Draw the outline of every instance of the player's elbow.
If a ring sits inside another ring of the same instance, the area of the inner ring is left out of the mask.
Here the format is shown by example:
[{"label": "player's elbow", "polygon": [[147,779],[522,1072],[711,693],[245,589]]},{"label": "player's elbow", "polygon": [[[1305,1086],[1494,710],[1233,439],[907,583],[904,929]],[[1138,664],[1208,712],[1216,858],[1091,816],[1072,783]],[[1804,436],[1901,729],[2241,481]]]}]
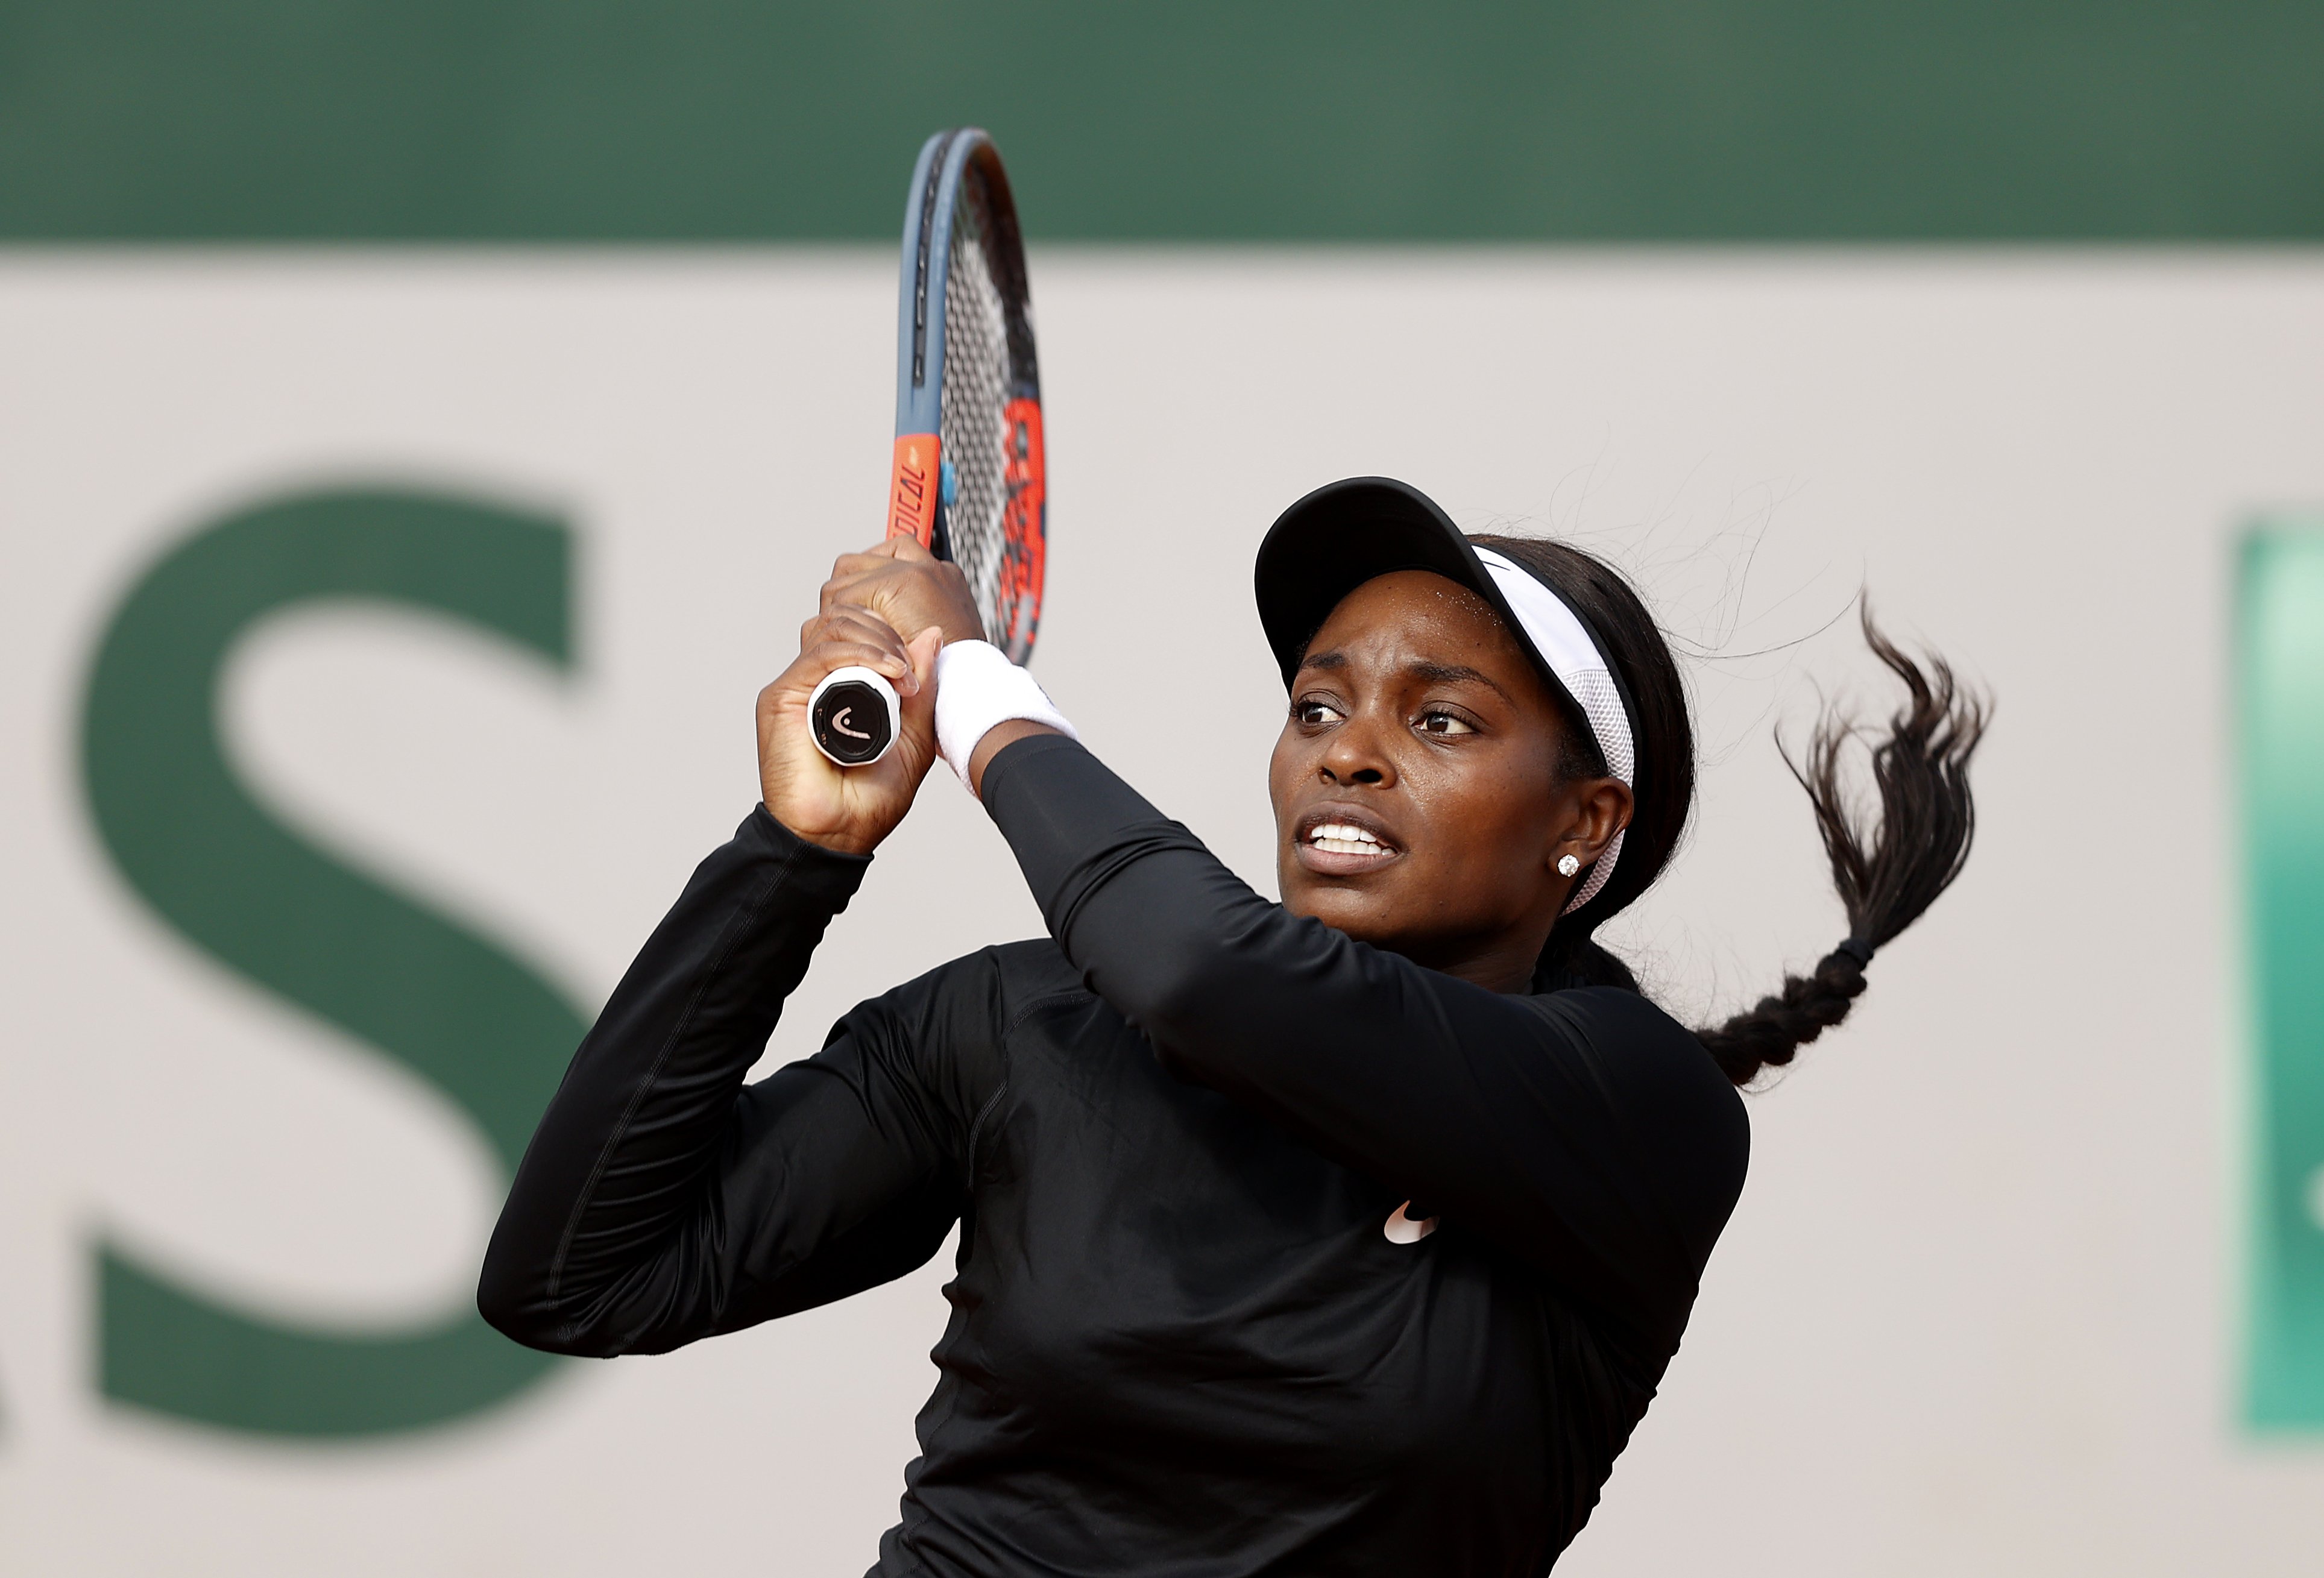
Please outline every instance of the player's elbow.
[{"label": "player's elbow", "polygon": [[599,1351],[588,1340],[588,1334],[563,1315],[557,1300],[550,1296],[545,1278],[521,1257],[503,1251],[497,1243],[487,1252],[478,1282],[475,1307],[485,1323],[500,1333],[530,1349],[567,1355],[596,1356]]},{"label": "player's elbow", "polygon": [[552,1308],[538,1303],[507,1299],[487,1287],[479,1285],[478,1309],[487,1324],[515,1343],[536,1351],[569,1357],[610,1358],[622,1352],[589,1328],[564,1319]]},{"label": "player's elbow", "polygon": [[477,1311],[486,1324],[503,1335],[528,1347],[549,1348],[555,1322],[534,1278],[514,1275],[503,1259],[488,1254],[478,1281],[476,1298]]}]

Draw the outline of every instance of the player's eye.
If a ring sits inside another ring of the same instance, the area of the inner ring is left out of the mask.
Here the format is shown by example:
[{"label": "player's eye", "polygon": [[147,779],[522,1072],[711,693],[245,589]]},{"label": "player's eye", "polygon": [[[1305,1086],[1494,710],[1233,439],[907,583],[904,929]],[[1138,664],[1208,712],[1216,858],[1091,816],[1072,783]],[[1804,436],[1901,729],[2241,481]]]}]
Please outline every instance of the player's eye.
[{"label": "player's eye", "polygon": [[1431,709],[1422,715],[1418,722],[1419,730],[1425,734],[1442,737],[1469,734],[1476,732],[1472,724],[1452,712],[1441,709]]},{"label": "player's eye", "polygon": [[1326,702],[1312,698],[1302,698],[1294,702],[1292,709],[1294,718],[1303,725],[1314,727],[1324,726],[1343,720],[1343,715]]}]

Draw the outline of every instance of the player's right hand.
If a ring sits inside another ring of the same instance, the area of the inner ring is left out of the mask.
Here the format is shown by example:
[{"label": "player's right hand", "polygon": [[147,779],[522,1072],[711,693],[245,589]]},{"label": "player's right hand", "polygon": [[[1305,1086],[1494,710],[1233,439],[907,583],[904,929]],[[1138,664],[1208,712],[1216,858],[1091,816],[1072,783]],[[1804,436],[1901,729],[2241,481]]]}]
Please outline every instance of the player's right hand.
[{"label": "player's right hand", "polygon": [[[945,639],[941,628],[929,627],[908,641],[882,618],[862,607],[828,604],[801,628],[799,658],[759,694],[756,714],[762,799],[770,815],[809,843],[844,853],[867,855],[899,824],[936,754],[933,715],[936,656]],[[895,745],[875,763],[842,770],[815,748],[808,718],[808,701],[816,685],[833,670],[852,665],[872,669],[892,683],[900,700],[900,729]]]}]

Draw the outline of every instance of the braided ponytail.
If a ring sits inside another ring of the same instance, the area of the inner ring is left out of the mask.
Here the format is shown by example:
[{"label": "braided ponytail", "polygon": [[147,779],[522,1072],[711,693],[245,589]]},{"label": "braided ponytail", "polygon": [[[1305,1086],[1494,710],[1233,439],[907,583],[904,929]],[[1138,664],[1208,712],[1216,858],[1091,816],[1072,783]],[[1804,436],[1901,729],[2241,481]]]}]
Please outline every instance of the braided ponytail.
[{"label": "braided ponytail", "polygon": [[1850,928],[1849,937],[1804,976],[1786,975],[1780,992],[1698,1037],[1732,1082],[1748,1085],[1765,1067],[1788,1066],[1799,1048],[1843,1019],[1866,985],[1865,972],[1876,950],[1904,929],[1950,884],[1965,864],[1974,833],[1974,806],[1967,770],[1987,722],[1988,704],[1960,684],[1947,663],[1932,655],[1924,669],[1881,634],[1866,607],[1861,625],[1871,650],[1905,686],[1908,704],[1890,719],[1886,736],[1870,746],[1872,773],[1881,807],[1877,827],[1860,827],[1839,781],[1842,751],[1863,732],[1848,719],[1829,715],[1820,723],[1802,763],[1784,752],[1784,761],[1809,797]]},{"label": "braided ponytail", "polygon": [[[1960,684],[1940,657],[1916,662],[1880,632],[1865,609],[1862,630],[1874,653],[1906,687],[1907,703],[1869,750],[1880,814],[1877,826],[1863,827],[1840,785],[1841,757],[1865,732],[1845,717],[1826,716],[1812,735],[1803,762],[1784,758],[1810,798],[1851,932],[1805,976],[1788,975],[1778,992],[1698,1037],[1723,1071],[1738,1086],[1793,1060],[1798,1048],[1842,1020],[1864,988],[1872,954],[1916,919],[1960,872],[1970,847],[1975,814],[1967,770],[1986,726],[1988,705]],[[1592,939],[1595,929],[1652,885],[1674,852],[1690,814],[1695,780],[1692,735],[1682,679],[1666,641],[1643,602],[1618,570],[1589,552],[1551,540],[1471,534],[1471,542],[1498,550],[1550,586],[1587,623],[1626,684],[1638,744],[1632,818],[1613,878],[1585,906],[1556,921],[1537,959],[1531,989],[1538,992],[1596,986],[1640,989],[1626,963]],[[1569,778],[1603,775],[1607,770],[1584,717],[1568,716],[1559,771]]]}]

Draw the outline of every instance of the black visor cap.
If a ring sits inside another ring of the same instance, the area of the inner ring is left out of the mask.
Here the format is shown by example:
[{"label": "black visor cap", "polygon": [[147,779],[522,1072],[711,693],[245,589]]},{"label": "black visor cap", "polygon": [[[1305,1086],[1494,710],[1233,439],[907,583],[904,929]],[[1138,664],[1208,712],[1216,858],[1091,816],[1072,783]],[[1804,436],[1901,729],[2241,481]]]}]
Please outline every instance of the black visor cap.
[{"label": "black visor cap", "polygon": [[1432,571],[1473,592],[1492,607],[1531,659],[1554,694],[1572,704],[1563,686],[1523,633],[1524,627],[1468,540],[1436,503],[1411,485],[1388,477],[1360,477],[1328,484],[1301,498],[1278,517],[1258,549],[1254,587],[1261,622],[1287,688],[1314,633],[1348,593],[1374,577],[1404,570]]}]

